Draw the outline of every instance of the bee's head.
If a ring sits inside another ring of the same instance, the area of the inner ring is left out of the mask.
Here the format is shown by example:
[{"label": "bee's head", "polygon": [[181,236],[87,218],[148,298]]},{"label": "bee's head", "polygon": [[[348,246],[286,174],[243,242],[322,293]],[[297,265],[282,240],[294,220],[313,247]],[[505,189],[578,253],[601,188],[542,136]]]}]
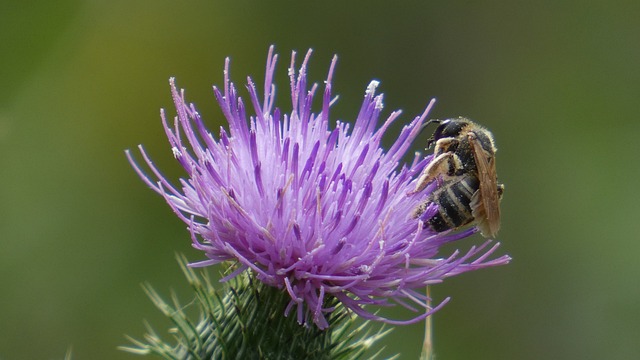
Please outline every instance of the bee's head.
[{"label": "bee's head", "polygon": [[427,148],[429,148],[436,142],[440,139],[452,137],[455,138],[459,136],[463,129],[469,125],[470,121],[467,119],[460,117],[455,119],[440,120],[434,119],[427,122],[425,126],[431,123],[435,123],[439,124],[433,134],[431,138],[429,138],[427,144]]}]

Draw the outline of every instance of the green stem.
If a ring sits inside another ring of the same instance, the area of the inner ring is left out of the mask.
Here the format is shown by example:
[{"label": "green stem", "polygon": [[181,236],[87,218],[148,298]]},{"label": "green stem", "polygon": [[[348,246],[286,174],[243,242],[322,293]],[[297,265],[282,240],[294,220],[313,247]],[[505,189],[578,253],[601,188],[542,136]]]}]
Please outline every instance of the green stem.
[{"label": "green stem", "polygon": [[[420,360],[435,360],[435,355],[433,352],[432,326],[432,316],[428,316],[425,320],[425,334],[424,338],[422,351],[421,353]],[[427,305],[427,309],[430,309],[431,307],[430,286],[426,286]]]}]

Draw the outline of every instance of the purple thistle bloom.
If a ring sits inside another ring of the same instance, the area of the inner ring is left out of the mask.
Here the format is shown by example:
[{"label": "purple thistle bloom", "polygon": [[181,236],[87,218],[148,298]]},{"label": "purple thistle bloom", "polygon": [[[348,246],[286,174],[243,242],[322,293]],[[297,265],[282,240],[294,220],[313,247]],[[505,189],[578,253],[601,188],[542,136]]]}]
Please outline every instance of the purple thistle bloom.
[{"label": "purple thistle bloom", "polygon": [[[296,73],[294,51],[289,69],[292,109],[289,115],[274,107],[275,89],[273,78],[277,58],[271,46],[267,60],[263,101],[250,77],[247,86],[253,114],[248,119],[245,104],[229,77],[229,58],[225,64],[223,89],[212,89],[229,125],[216,137],[209,133],[194,106],[185,102],[184,92],[176,89],[173,77],[170,82],[177,113],[173,127],[168,124],[163,110],[161,117],[175,157],[187,172],[188,178],[180,180],[181,190],[175,187],[159,172],[141,147],[142,155],[154,177],[146,175],[127,152],[130,161],[143,180],[164,198],[180,219],[189,225],[194,248],[204,251],[208,259],[191,266],[206,266],[229,260],[237,262],[237,270],[223,280],[227,280],[250,268],[262,282],[286,290],[291,298],[286,314],[295,309],[299,323],[314,322],[320,329],[329,326],[324,315],[334,309],[322,307],[327,296],[334,296],[346,307],[364,318],[396,324],[407,324],[419,321],[441,308],[449,298],[431,309],[420,290],[445,278],[465,272],[508,263],[511,259],[505,255],[493,260],[486,260],[499,246],[488,241],[463,253],[455,252],[444,258],[438,256],[440,246],[476,233],[475,227],[456,233],[436,233],[411,216],[412,211],[436,188],[432,185],[418,195],[407,195],[415,186],[415,178],[432,159],[416,153],[411,165],[400,165],[401,160],[417,137],[434,100],[430,102],[424,113],[405,126],[389,151],[381,148],[381,139],[400,111],[392,112],[380,128],[376,128],[383,107],[382,94],[376,96],[377,81],[372,81],[366,89],[362,106],[354,124],[337,121],[331,127],[330,108],[334,101],[331,82],[337,58],[333,58],[325,84],[320,113],[312,113],[311,108],[318,84],[308,87],[306,74],[311,49]],[[387,306],[398,303],[414,311],[427,310],[406,321],[384,319],[364,309],[364,305]],[[423,221],[436,213],[432,205],[422,216]]]}]

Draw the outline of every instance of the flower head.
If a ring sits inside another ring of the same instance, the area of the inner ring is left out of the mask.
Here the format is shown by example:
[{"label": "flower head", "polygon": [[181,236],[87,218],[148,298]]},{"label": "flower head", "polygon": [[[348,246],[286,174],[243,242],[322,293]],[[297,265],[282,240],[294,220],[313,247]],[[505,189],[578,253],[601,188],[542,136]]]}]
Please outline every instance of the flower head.
[{"label": "flower head", "polygon": [[[156,169],[141,147],[142,155],[154,176],[147,176],[127,152],[129,159],[144,181],[164,198],[180,219],[189,226],[194,247],[203,251],[208,259],[191,266],[205,266],[228,260],[236,261],[238,268],[227,279],[250,268],[263,283],[286,290],[291,298],[286,314],[295,309],[299,322],[314,322],[320,329],[328,326],[324,315],[334,309],[322,307],[330,295],[362,317],[394,323],[410,323],[421,320],[444,305],[448,299],[432,309],[418,290],[456,274],[509,262],[509,256],[486,260],[497,247],[488,241],[463,253],[455,252],[443,258],[438,255],[441,246],[475,233],[474,228],[459,233],[436,233],[410,215],[434,189],[434,184],[417,195],[407,195],[415,186],[415,178],[432,158],[416,154],[411,164],[400,163],[418,135],[433,101],[424,112],[403,128],[391,148],[384,150],[380,140],[401,111],[392,112],[381,126],[377,126],[383,107],[382,94],[376,95],[377,81],[372,81],[366,89],[362,106],[353,124],[329,120],[332,103],[332,78],[337,58],[333,59],[325,82],[320,112],[312,113],[312,103],[319,86],[307,84],[306,74],[310,50],[296,71],[294,51],[289,70],[292,109],[287,114],[275,107],[275,87],[273,80],[277,57],[271,47],[267,60],[263,99],[250,77],[247,86],[251,116],[247,114],[247,106],[229,78],[229,58],[225,64],[223,89],[214,88],[214,93],[228,124],[216,137],[207,130],[194,106],[185,102],[184,91],[178,91],[172,78],[171,89],[177,112],[173,125],[168,124],[163,110],[161,116],[174,155],[188,175],[176,188]],[[427,310],[406,321],[384,319],[370,312],[363,306],[384,306],[397,303],[415,311],[413,304]],[[434,214],[435,209],[427,208],[426,213]]]}]

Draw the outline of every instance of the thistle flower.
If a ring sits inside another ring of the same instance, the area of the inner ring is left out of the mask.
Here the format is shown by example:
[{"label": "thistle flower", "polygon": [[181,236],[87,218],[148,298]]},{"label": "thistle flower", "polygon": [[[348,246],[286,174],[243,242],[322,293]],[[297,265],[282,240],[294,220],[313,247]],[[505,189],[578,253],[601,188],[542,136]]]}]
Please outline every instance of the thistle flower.
[{"label": "thistle flower", "polygon": [[[396,110],[377,128],[383,105],[383,94],[376,95],[377,81],[372,81],[366,89],[362,106],[353,124],[330,120],[330,109],[336,99],[332,94],[332,78],[337,59],[333,57],[324,87],[320,112],[311,112],[318,85],[308,85],[306,75],[311,49],[296,72],[294,51],[289,69],[292,109],[287,114],[274,106],[276,88],[273,80],[277,58],[271,46],[267,59],[263,99],[251,78],[247,80],[251,116],[229,77],[229,58],[225,64],[223,89],[214,87],[213,91],[228,125],[215,136],[208,131],[194,105],[186,102],[183,91],[177,91],[173,77],[170,81],[172,96],[178,112],[173,125],[168,124],[163,110],[161,116],[174,156],[189,175],[175,188],[157,169],[140,146],[141,154],[153,175],[148,176],[127,151],[129,160],[147,185],[162,196],[180,219],[189,226],[193,247],[204,252],[207,258],[190,266],[206,266],[230,260],[238,265],[225,281],[250,268],[261,282],[285,290],[291,298],[284,315],[295,311],[299,323],[315,323],[320,329],[328,327],[326,316],[335,308],[325,307],[330,296],[363,318],[397,324],[407,324],[419,321],[441,308],[449,299],[432,308],[420,289],[460,273],[508,263],[508,256],[487,260],[499,245],[490,242],[442,257],[439,253],[441,246],[468,236],[477,231],[474,227],[458,233],[436,233],[411,216],[412,211],[434,190],[435,184],[417,195],[407,195],[415,186],[415,179],[432,158],[416,153],[411,164],[400,163],[416,138],[434,101],[430,102],[425,111],[404,127],[388,151],[381,147],[382,138],[401,112]],[[377,307],[399,304],[418,313],[407,321],[381,318],[373,312]],[[421,218],[425,219],[436,210],[430,206]]]}]

